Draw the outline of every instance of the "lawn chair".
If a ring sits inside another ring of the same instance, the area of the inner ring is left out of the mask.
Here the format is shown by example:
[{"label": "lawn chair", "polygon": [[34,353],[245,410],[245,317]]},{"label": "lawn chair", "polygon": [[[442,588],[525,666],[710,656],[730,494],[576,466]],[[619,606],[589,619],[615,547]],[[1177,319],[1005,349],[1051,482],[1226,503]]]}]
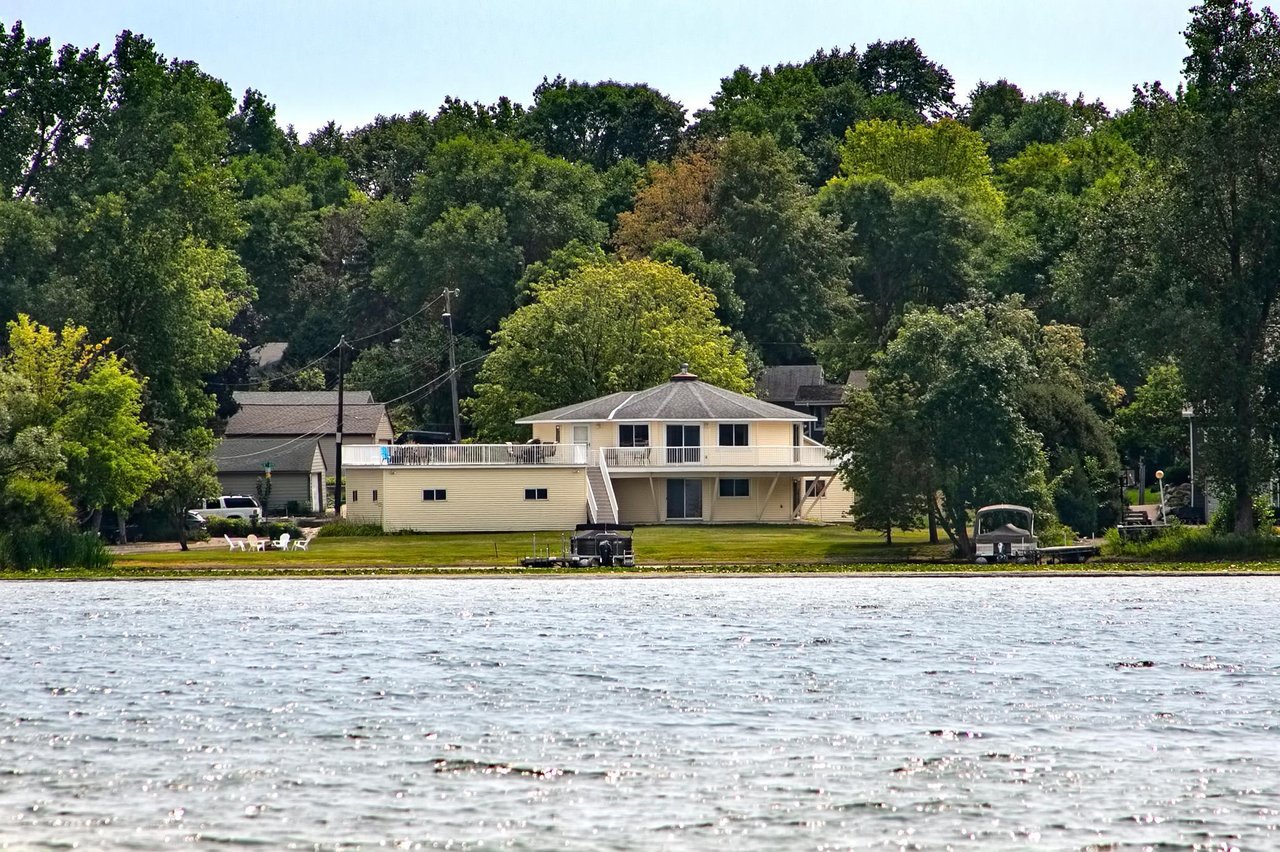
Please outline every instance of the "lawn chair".
[{"label": "lawn chair", "polygon": [[292,542],[293,549],[305,551],[308,549],[311,538],[304,536],[303,538],[297,539]]},{"label": "lawn chair", "polygon": [[260,551],[265,551],[267,542],[259,539],[254,534],[249,534],[245,540],[245,546],[247,550]]},{"label": "lawn chair", "polygon": [[282,533],[278,540],[272,540],[270,543],[272,548],[278,550],[285,551],[289,550],[289,546],[291,537],[289,533]]},{"label": "lawn chair", "polygon": [[243,539],[233,539],[228,535],[224,533],[224,539],[228,545],[229,551],[246,551],[246,541]]}]

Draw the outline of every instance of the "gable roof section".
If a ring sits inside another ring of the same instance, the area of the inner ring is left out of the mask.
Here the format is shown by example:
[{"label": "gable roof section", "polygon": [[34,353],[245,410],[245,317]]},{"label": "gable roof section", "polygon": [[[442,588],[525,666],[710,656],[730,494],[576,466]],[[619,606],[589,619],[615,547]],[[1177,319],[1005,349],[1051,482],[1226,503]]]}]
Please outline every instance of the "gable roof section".
[{"label": "gable roof section", "polygon": [[763,400],[779,403],[790,403],[796,400],[798,391],[801,386],[821,384],[825,382],[821,366],[814,364],[808,365],[794,365],[774,366],[765,368],[756,386],[756,393]]},{"label": "gable roof section", "polygon": [[636,393],[621,392],[518,419],[516,424],[530,424],[538,422],[637,421],[661,420],[678,421],[780,420],[801,422],[816,420],[812,416],[720,388],[702,381],[677,379]]},{"label": "gable roof section", "polygon": [[[271,462],[274,472],[311,472],[318,451],[318,439],[312,438],[290,441],[283,437],[266,438],[227,438],[220,442],[214,450],[214,460],[220,473],[235,473],[262,472],[265,462]],[[321,466],[323,469],[323,456],[321,456]]]},{"label": "gable roof section", "polygon": [[837,384],[820,384],[818,385],[802,385],[797,389],[795,401],[795,405],[837,405],[843,402],[845,386]]},{"label": "gable roof section", "polygon": [[[336,430],[337,403],[330,405],[298,405],[258,404],[244,405],[228,422],[225,434],[230,437],[261,435],[332,435]],[[372,436],[376,434],[380,423],[385,414],[385,406],[381,404],[348,404],[344,405],[344,434]]]},{"label": "gable roof section", "polygon": [[[234,401],[241,405],[336,405],[338,401],[338,393],[333,391],[237,391],[233,395]],[[345,405],[362,404],[374,404],[372,393],[365,390],[343,392]]]}]

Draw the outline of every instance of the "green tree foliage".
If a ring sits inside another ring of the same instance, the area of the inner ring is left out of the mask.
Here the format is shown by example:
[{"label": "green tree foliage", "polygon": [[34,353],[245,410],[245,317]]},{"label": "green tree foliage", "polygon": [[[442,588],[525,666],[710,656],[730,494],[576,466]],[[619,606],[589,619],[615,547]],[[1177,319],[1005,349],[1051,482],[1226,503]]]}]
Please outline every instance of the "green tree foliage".
[{"label": "green tree foliage", "polygon": [[668,161],[673,156],[685,123],[684,107],[649,86],[642,84],[623,84],[612,81],[589,84],[557,77],[549,83],[546,79],[534,90],[534,104],[524,115],[520,125],[521,135],[552,156],[588,163],[598,170],[604,171],[626,159],[642,164],[652,161]]},{"label": "green tree foliage", "polygon": [[55,53],[49,39],[27,38],[21,23],[17,21],[7,33],[0,24],[0,90],[6,94],[0,112],[0,198],[24,198],[39,193],[49,170],[84,155],[82,137],[96,129],[105,109],[108,66],[95,49],[79,50],[67,44]]},{"label": "green tree foliage", "polygon": [[1025,503],[1043,511],[1049,508],[1045,455],[1039,437],[1026,423],[1020,408],[1020,394],[1037,375],[1021,335],[1036,323],[1030,313],[1012,303],[945,313],[932,308],[908,311],[897,334],[870,367],[866,390],[850,390],[850,407],[834,414],[827,441],[839,452],[841,476],[857,496],[853,514],[859,524],[882,530],[889,524],[908,521],[923,503],[964,559],[972,556],[973,546],[969,531],[971,509],[995,502]]},{"label": "green tree foliage", "polygon": [[416,180],[429,169],[428,161],[437,144],[460,135],[488,139],[515,136],[523,117],[523,108],[504,97],[491,106],[448,98],[433,117],[419,110],[406,115],[378,116],[373,122],[342,137],[337,127],[323,128],[308,141],[310,146],[327,154],[340,156],[349,164],[351,179],[371,199],[394,198],[405,202],[412,193]]},{"label": "green tree foliage", "polygon": [[524,142],[502,140],[491,142],[459,137],[439,145],[430,158],[430,174],[422,180],[373,272],[380,289],[397,295],[404,310],[413,312],[448,286],[462,290],[454,327],[482,343],[514,306],[518,280],[526,264],[545,260],[556,250],[574,241],[597,245],[606,235],[606,227],[594,217],[601,202],[601,182],[590,168],[545,155]]},{"label": "green tree foliage", "polygon": [[818,212],[814,199],[796,171],[794,163],[773,138],[736,133],[720,143],[695,150],[666,168],[654,170],[652,183],[638,195],[635,210],[622,216],[614,242],[625,256],[643,256],[672,238],[699,249],[708,260],[725,264],[733,271],[734,289],[744,308],[738,328],[770,363],[785,363],[806,358],[809,344],[829,333],[848,302],[845,292],[846,257],[834,221]]},{"label": "green tree foliage", "polygon": [[156,502],[167,509],[178,525],[180,549],[187,550],[185,513],[196,501],[220,492],[214,463],[211,457],[212,440],[180,449],[172,449],[161,452],[157,459],[160,476],[154,492]]},{"label": "green tree foliage", "polygon": [[752,384],[742,353],[735,349],[726,329],[714,319],[715,299],[708,290],[671,265],[642,260],[583,267],[562,281],[548,280],[535,285],[534,301],[510,314],[495,336],[495,348],[482,367],[466,411],[481,440],[505,440],[516,436],[515,419],[559,406],[623,390],[639,390],[664,381],[684,363],[704,380],[737,392],[748,392]]},{"label": "green tree foliage", "polygon": [[859,300],[859,318],[843,326],[837,341],[824,344],[824,356],[837,368],[862,367],[857,353],[874,351],[887,343],[898,317],[908,304],[939,307],[964,300],[970,289],[984,283],[988,260],[986,251],[1002,220],[1003,198],[995,186],[982,137],[951,119],[944,119],[931,125],[912,125],[874,120],[851,127],[842,150],[842,177],[834,179],[819,194],[820,209],[839,220],[853,258],[846,288]]},{"label": "green tree foliage", "polygon": [[1275,306],[1280,290],[1280,166],[1274,141],[1280,132],[1280,21],[1267,9],[1256,11],[1245,1],[1211,0],[1196,8],[1186,33],[1189,53],[1184,65],[1185,86],[1171,94],[1156,85],[1143,89],[1138,107],[1144,114],[1150,148],[1150,167],[1088,223],[1073,259],[1076,296],[1081,305],[1104,306],[1103,321],[1132,330],[1126,340],[1156,355],[1169,353],[1181,370],[1190,401],[1206,424],[1204,458],[1211,480],[1232,499],[1237,532],[1248,533],[1253,527],[1253,496],[1272,476],[1274,462],[1268,444],[1277,419],[1270,391],[1277,370],[1274,344]]},{"label": "green tree foliage", "polygon": [[1172,461],[1173,453],[1181,450],[1188,440],[1187,426],[1182,411],[1188,397],[1180,370],[1173,363],[1161,363],[1148,372],[1144,383],[1135,390],[1129,403],[1116,411],[1115,420],[1117,442],[1128,458],[1136,464],[1137,458],[1144,457],[1155,464],[1167,464]]},{"label": "green tree foliage", "polygon": [[922,116],[938,118],[948,114],[954,107],[954,80],[943,66],[928,60],[913,37],[886,42],[878,41],[867,46],[858,63],[859,77],[870,96],[893,96]]}]

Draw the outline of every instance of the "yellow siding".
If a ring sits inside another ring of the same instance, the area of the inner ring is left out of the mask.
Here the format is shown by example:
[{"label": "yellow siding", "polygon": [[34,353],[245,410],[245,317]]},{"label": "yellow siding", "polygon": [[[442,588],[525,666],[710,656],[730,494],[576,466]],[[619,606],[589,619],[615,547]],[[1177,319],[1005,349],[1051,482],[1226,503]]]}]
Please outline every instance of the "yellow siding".
[{"label": "yellow siding", "polygon": [[[586,480],[584,468],[436,468],[387,468],[383,479],[385,493],[381,494],[384,530],[391,531],[406,529],[422,531],[523,531],[566,528],[587,521]],[[437,502],[423,501],[423,489],[446,489],[446,500]],[[547,488],[549,499],[536,501],[525,499],[525,488]]]},{"label": "yellow siding", "polygon": [[619,522],[633,524],[660,523],[663,519],[665,509],[666,479],[654,479],[651,486],[649,478],[627,478],[625,479],[613,479],[612,483],[619,509]]},{"label": "yellow siding", "polygon": [[[347,520],[357,523],[365,523],[382,524],[382,507],[384,500],[383,470],[375,468],[349,468],[344,471],[347,498],[346,511]],[[379,493],[379,500],[375,503],[372,498],[375,488]],[[353,492],[356,498],[352,500]]]},{"label": "yellow siding", "polygon": [[[751,423],[749,430],[749,443],[754,446],[791,446],[793,442],[792,424],[785,421],[764,421]],[[718,442],[718,434],[712,438]]]},{"label": "yellow siding", "polygon": [[801,510],[803,519],[828,523],[849,522],[848,511],[853,501],[853,494],[845,486],[839,475],[832,477],[826,477],[828,484],[825,496],[818,498],[805,498]]},{"label": "yellow siding", "polygon": [[774,477],[750,478],[749,495],[745,497],[719,497],[718,479],[709,479],[704,492],[704,520],[714,523],[745,522],[788,522],[792,520],[793,478],[787,475],[779,475],[775,482]]}]

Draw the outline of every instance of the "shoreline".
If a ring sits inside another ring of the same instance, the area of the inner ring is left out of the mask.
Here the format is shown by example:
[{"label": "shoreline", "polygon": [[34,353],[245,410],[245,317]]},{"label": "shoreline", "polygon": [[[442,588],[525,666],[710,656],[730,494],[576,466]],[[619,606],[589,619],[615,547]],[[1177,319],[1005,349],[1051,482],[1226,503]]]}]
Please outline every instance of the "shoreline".
[{"label": "shoreline", "polygon": [[199,566],[188,568],[155,568],[109,569],[101,571],[57,570],[0,573],[0,582],[73,582],[88,581],[139,582],[214,580],[323,580],[346,579],[371,580],[396,579],[448,580],[461,579],[520,580],[688,579],[767,578],[811,579],[836,577],[925,579],[930,578],[1004,578],[1231,577],[1280,576],[1280,563],[1152,563],[1124,567],[1113,563],[1093,569],[1071,566],[993,570],[989,565],[969,570],[959,564],[939,564],[933,569],[910,563],[885,566],[868,563],[857,564],[759,565],[669,565],[608,570],[527,569],[505,566],[400,566],[381,568],[374,566],[317,566],[310,570],[294,566],[279,569]]}]

